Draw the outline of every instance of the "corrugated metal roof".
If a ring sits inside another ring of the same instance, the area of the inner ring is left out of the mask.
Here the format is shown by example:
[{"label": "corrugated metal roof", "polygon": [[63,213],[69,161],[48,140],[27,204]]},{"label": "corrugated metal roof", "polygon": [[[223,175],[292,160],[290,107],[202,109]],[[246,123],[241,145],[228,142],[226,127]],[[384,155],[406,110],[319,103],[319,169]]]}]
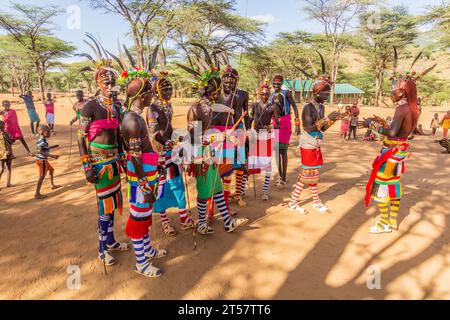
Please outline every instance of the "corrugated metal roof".
[{"label": "corrugated metal roof", "polygon": [[[302,86],[304,92],[307,91],[312,91],[313,82],[310,80],[293,80],[295,81],[289,80],[285,80],[284,85],[291,90],[293,90],[294,88],[293,82],[295,82],[295,90],[299,92],[302,91]],[[335,94],[364,94],[364,91],[350,84],[346,83],[338,83],[336,84],[335,85]]]}]

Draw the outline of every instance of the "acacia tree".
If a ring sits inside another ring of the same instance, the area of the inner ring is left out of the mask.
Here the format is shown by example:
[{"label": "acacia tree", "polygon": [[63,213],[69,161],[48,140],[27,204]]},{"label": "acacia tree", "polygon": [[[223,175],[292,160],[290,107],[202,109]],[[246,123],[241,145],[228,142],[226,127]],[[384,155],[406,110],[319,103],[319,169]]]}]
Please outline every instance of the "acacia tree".
[{"label": "acacia tree", "polygon": [[418,34],[416,29],[417,19],[409,15],[407,9],[399,6],[392,9],[384,9],[379,12],[379,22],[375,27],[367,23],[369,18],[367,14],[361,15],[361,19],[360,34],[362,38],[362,45],[365,56],[368,62],[368,67],[370,71],[374,73],[375,81],[375,106],[379,105],[380,98],[383,94],[384,75],[389,63],[393,57],[393,47],[401,49],[415,40]]},{"label": "acacia tree", "polygon": [[65,90],[69,91],[71,90],[78,89],[87,90],[89,94],[93,94],[93,88],[95,88],[95,83],[93,73],[85,72],[79,72],[84,68],[93,65],[90,61],[86,60],[86,61],[75,62],[68,64],[63,65],[60,69],[61,73],[65,79]]},{"label": "acacia tree", "polygon": [[234,9],[235,1],[225,0],[215,0],[213,1],[200,1],[180,6],[177,10],[171,21],[167,38],[173,41],[183,53],[189,64],[193,67],[197,64],[201,57],[201,52],[198,48],[190,46],[189,43],[194,42],[199,43],[211,50],[218,47],[222,48],[231,55],[236,52],[242,52],[257,45],[262,37],[264,23],[256,20],[243,17],[233,13]]},{"label": "acacia tree", "polygon": [[[341,55],[343,51],[348,44],[346,33],[353,28],[352,22],[368,8],[368,6],[376,1],[370,0],[302,0],[307,4],[303,7],[311,18],[319,22],[323,27],[325,35],[328,40],[330,45],[329,64],[329,71],[331,79],[334,82],[337,78]],[[331,105],[333,105],[334,91],[333,85],[330,99]]]},{"label": "acacia tree", "polygon": [[24,5],[12,2],[11,7],[15,15],[4,13],[0,14],[0,28],[4,29],[15,41],[17,45],[21,46],[26,52],[33,65],[36,72],[42,100],[45,100],[44,87],[44,81],[47,70],[53,60],[66,56],[76,49],[64,41],[57,38],[53,37],[49,29],[52,24],[50,20],[61,12],[57,7],[48,6],[44,7]]},{"label": "acacia tree", "polygon": [[428,12],[423,18],[422,23],[428,23],[430,22],[434,24],[434,30],[438,35],[442,47],[446,48],[450,47],[450,3],[444,3],[440,6],[434,6],[430,7]]},{"label": "acacia tree", "polygon": [[[304,92],[303,81],[301,80],[307,80],[304,73],[300,69],[304,70],[312,74],[316,73],[316,69],[319,69],[320,64],[319,56],[316,51],[320,51],[324,55],[330,51],[327,39],[322,35],[318,34],[316,35],[301,31],[296,31],[291,33],[287,32],[281,33],[278,35],[277,39],[272,42],[270,48],[271,55],[272,55],[279,66],[283,67],[278,72],[282,73],[287,78],[294,81],[300,81],[300,91]],[[300,95],[300,99],[301,101],[304,95]],[[288,89],[294,89],[293,87]]]},{"label": "acacia tree", "polygon": [[30,89],[33,70],[33,63],[29,58],[26,51],[22,47],[18,47],[13,39],[9,36],[0,36],[0,58],[4,72],[2,72],[2,77],[6,75],[9,79],[9,83],[10,93],[14,95],[14,87],[16,86],[21,94],[23,94]]},{"label": "acacia tree", "polygon": [[[96,9],[102,9],[107,12],[117,14],[126,20],[130,26],[131,35],[132,37],[138,65],[144,66],[150,54],[150,44],[154,39],[151,38],[152,32],[150,27],[156,18],[165,17],[171,21],[173,14],[171,14],[177,5],[182,4],[189,1],[177,0],[88,0],[91,6]],[[161,39],[157,40],[160,44]]]},{"label": "acacia tree", "polygon": [[241,70],[240,83],[241,87],[249,91],[251,91],[258,87],[262,82],[278,71],[281,67],[275,62],[273,57],[270,53],[270,46],[266,47],[255,47],[248,50],[242,57],[242,62],[240,66]]}]

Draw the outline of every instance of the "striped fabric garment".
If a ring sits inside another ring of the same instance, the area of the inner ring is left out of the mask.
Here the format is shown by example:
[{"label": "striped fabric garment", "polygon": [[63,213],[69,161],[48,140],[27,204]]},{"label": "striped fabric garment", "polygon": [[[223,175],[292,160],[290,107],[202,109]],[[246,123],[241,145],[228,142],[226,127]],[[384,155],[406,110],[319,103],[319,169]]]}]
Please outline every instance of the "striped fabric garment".
[{"label": "striped fabric garment", "polygon": [[368,189],[370,186],[370,195],[375,201],[384,203],[390,201],[390,199],[400,199],[403,195],[403,189],[401,181],[401,178],[405,171],[405,161],[409,154],[409,145],[406,139],[398,140],[393,140],[386,138],[384,141],[382,150],[374,162],[372,174],[368,184]]},{"label": "striped fabric garment", "polygon": [[137,264],[139,264],[142,270],[145,271],[148,267],[150,263],[145,255],[146,251],[145,253],[144,239],[142,238],[137,239],[133,238],[132,241],[133,247],[134,247]]},{"label": "striped fabric garment", "polygon": [[319,194],[317,184],[313,184],[309,185],[309,189],[310,188],[314,204],[321,204],[320,197],[319,199]]},{"label": "striped fabric garment", "polygon": [[47,160],[50,152],[50,148],[47,139],[43,137],[42,137],[36,141],[36,150],[37,150],[36,154],[35,159],[40,161],[45,160]]},{"label": "striped fabric garment", "polygon": [[244,171],[240,170],[237,170],[236,173],[236,178],[235,195],[236,197],[240,197],[241,195],[242,190],[242,186],[243,178],[245,174]]},{"label": "striped fabric garment", "polygon": [[201,225],[206,224],[207,203],[207,202],[208,201],[204,200],[197,199],[198,220],[198,225]]},{"label": "striped fabric garment", "polygon": [[295,186],[295,188],[291,196],[291,199],[289,204],[290,206],[294,206],[298,203],[302,192],[305,186],[306,185],[299,181],[298,181]]},{"label": "striped fabric garment", "polygon": [[247,174],[244,174],[242,179],[241,192],[241,196],[245,196],[246,192],[246,188],[247,184],[248,176]]},{"label": "striped fabric garment", "polygon": [[252,170],[271,170],[272,162],[273,147],[273,143],[274,139],[273,134],[269,134],[266,132],[259,132],[256,139],[250,139],[249,148],[248,164],[248,168]]},{"label": "striped fabric garment", "polygon": [[[142,238],[148,234],[148,228],[150,227],[152,220],[153,205],[144,202],[144,195],[141,190],[138,183],[138,178],[132,161],[131,160],[131,156],[129,156],[127,165],[128,191],[127,193],[130,204],[130,214],[126,228],[126,233],[129,238],[136,239]],[[141,159],[145,175],[150,185],[152,192],[156,192],[158,180],[158,173],[157,169],[158,157],[157,153],[143,153]]]},{"label": "striped fabric garment", "polygon": [[219,193],[215,194],[213,197],[214,201],[216,204],[218,208],[222,218],[224,225],[230,224],[231,218],[222,192]]},{"label": "striped fabric garment", "polygon": [[150,236],[148,234],[143,238],[144,248],[145,254],[151,257],[154,257],[158,255],[158,250],[151,246],[150,240]]},{"label": "striped fabric garment", "polygon": [[298,171],[298,181],[303,183],[304,184],[309,185],[316,184],[319,182],[320,178],[320,172],[318,168],[305,169],[305,168],[300,167]]},{"label": "striped fabric garment", "polygon": [[267,172],[266,171],[265,178],[262,190],[263,194],[267,194],[269,193],[270,181],[271,176],[271,172]]},{"label": "striped fabric garment", "polygon": [[92,159],[92,163],[94,171],[97,177],[97,180],[95,184],[95,188],[97,195],[100,215],[113,214],[115,210],[119,210],[119,213],[122,214],[123,206],[123,202],[121,189],[120,170],[120,166],[117,161],[117,157],[103,159],[99,158]]},{"label": "striped fabric garment", "polygon": [[[224,143],[222,134],[218,134],[211,146],[215,153],[215,157],[218,164],[225,164],[232,165],[235,161],[236,150],[234,145],[228,138]],[[228,129],[231,129],[232,126],[224,127],[226,126],[216,126],[212,126],[214,130],[218,130],[220,132],[224,132]],[[226,175],[220,175],[223,177]]]},{"label": "striped fabric garment", "polygon": [[[136,175],[135,169],[130,157],[127,166],[128,190],[128,198],[130,202],[131,213],[134,217],[138,218],[150,215],[151,214],[152,206],[149,204],[143,202],[144,196],[138,185],[138,178]],[[157,153],[142,153],[142,162],[144,171],[147,178],[149,182],[153,192],[155,192],[157,185],[158,181],[157,160]]]},{"label": "striped fabric garment", "polygon": [[103,254],[107,249],[108,228],[109,227],[110,219],[111,215],[103,215],[98,218],[98,227],[99,245],[98,249],[99,255]]}]

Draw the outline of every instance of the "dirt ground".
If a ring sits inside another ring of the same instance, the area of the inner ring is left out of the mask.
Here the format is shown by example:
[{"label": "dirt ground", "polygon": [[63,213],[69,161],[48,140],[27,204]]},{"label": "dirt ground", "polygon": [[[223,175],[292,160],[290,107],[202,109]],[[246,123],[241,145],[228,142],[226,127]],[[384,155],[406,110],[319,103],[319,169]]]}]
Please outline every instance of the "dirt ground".
[{"label": "dirt ground", "polygon": [[[13,188],[5,188],[5,175],[0,182],[0,299],[450,299],[450,213],[448,205],[450,181],[450,155],[441,153],[441,149],[430,136],[416,137],[412,142],[413,154],[404,177],[405,196],[400,205],[400,231],[381,235],[368,234],[367,229],[376,221],[377,213],[374,204],[367,210],[363,205],[364,192],[371,164],[380,147],[380,143],[359,141],[341,142],[338,133],[340,123],[328,131],[323,149],[325,164],[319,189],[323,202],[334,212],[321,216],[312,210],[309,190],[304,191],[301,199],[310,214],[303,216],[286,209],[300,160],[296,150],[297,138],[293,137],[291,143],[287,190],[271,189],[271,201],[260,201],[262,177],[256,179],[258,198],[254,199],[252,179],[247,194],[248,208],[239,209],[239,215],[249,218],[249,223],[235,233],[227,234],[219,221],[214,222],[216,233],[210,237],[196,236],[198,249],[194,250],[192,232],[179,232],[176,237],[168,238],[162,232],[158,216],[150,233],[155,246],[169,250],[169,256],[154,263],[164,269],[164,276],[158,279],[147,279],[133,272],[135,259],[132,251],[115,254],[118,264],[108,268],[108,276],[104,275],[102,265],[97,258],[97,210],[93,188],[85,182],[77,157],[76,133],[73,128],[71,149],[71,130],[68,124],[73,115],[68,98],[59,97],[56,108],[56,135],[51,137],[50,144],[59,144],[60,159],[51,161],[56,170],[56,183],[64,187],[55,191],[50,190],[48,181],[44,182],[43,193],[49,195],[47,199],[39,201],[33,199],[38,172],[34,159],[28,157],[18,142],[13,147],[17,158],[13,164]],[[33,151],[35,139],[31,135],[26,111],[23,104],[13,104],[27,141]],[[81,288],[69,289],[66,284],[69,275],[66,268],[75,264],[81,269]],[[381,270],[381,288],[370,290],[366,283],[376,268]],[[175,127],[185,127],[186,106],[175,108]],[[126,217],[116,216],[116,237],[124,241]],[[362,115],[393,115],[393,109],[362,108]],[[196,217],[194,180],[189,179],[190,205]],[[423,111],[421,121],[427,131],[434,110]],[[177,211],[169,211],[175,226],[179,231]],[[38,114],[44,119],[44,106],[37,102]],[[12,97],[0,94],[0,100]]]}]

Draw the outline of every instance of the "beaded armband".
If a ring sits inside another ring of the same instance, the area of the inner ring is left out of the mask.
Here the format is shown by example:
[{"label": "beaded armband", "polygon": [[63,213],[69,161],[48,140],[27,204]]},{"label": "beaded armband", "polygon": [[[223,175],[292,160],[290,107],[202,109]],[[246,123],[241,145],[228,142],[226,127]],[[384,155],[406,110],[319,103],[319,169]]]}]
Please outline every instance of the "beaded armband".
[{"label": "beaded armband", "polygon": [[317,127],[319,131],[325,131],[331,127],[331,126],[336,122],[327,118],[325,118],[318,120],[316,123],[316,127]]},{"label": "beaded armband", "polygon": [[295,118],[295,126],[299,127],[301,123],[299,118]]},{"label": "beaded armband", "polygon": [[139,138],[130,138],[129,141],[129,147],[130,155],[133,157],[141,157],[142,153],[141,148],[141,139]]},{"label": "beaded armband", "polygon": [[80,161],[82,165],[85,172],[86,172],[92,169],[92,167],[89,155],[83,155],[80,159]]},{"label": "beaded armband", "polygon": [[142,178],[138,180],[138,184],[140,189],[144,195],[148,195],[152,194],[152,191],[148,181],[146,178]]}]

